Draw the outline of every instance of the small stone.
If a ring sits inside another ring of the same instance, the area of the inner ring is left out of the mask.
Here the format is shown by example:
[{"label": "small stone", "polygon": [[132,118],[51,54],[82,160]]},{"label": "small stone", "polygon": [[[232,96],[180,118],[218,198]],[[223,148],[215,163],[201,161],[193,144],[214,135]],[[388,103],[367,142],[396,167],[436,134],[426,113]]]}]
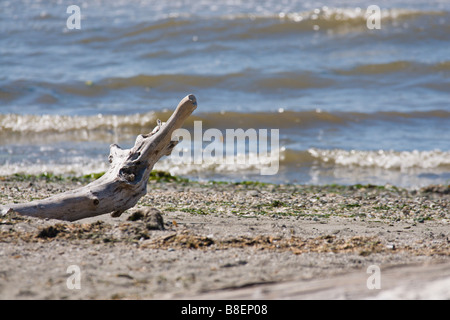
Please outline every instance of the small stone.
[{"label": "small stone", "polygon": [[131,214],[127,219],[129,221],[135,221],[140,220],[144,218],[144,215],[141,210],[137,211],[136,211]]},{"label": "small stone", "polygon": [[145,214],[145,219],[147,223],[146,225],[147,229],[152,230],[164,230],[164,222],[159,210],[158,210],[154,208],[150,208]]}]

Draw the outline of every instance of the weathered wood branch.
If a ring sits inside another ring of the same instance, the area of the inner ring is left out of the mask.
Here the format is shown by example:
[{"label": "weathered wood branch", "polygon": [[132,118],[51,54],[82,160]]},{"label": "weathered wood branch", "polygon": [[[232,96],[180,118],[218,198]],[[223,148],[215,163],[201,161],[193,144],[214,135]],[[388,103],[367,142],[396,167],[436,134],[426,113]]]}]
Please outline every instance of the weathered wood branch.
[{"label": "weathered wood branch", "polygon": [[158,119],[158,124],[151,133],[138,136],[133,148],[125,150],[115,144],[111,145],[109,158],[110,166],[107,172],[100,178],[83,187],[44,199],[21,204],[13,204],[0,207],[0,213],[5,214],[11,210],[23,215],[72,221],[108,213],[115,217],[119,216],[126,210],[133,207],[147,191],[147,183],[154,164],[164,155],[169,155],[178,141],[172,141],[172,133],[182,126],[184,122],[196,108],[197,104],[195,95],[188,95],[181,101],[172,115],[166,123],[161,123]]}]

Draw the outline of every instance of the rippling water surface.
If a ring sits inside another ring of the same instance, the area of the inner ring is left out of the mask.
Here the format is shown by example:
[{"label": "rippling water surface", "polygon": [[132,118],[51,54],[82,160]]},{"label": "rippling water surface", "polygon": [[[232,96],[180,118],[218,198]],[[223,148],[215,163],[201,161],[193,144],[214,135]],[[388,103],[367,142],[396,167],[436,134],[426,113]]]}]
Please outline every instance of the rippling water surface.
[{"label": "rippling water surface", "polygon": [[[446,1],[381,1],[377,3],[360,1],[201,1],[33,1],[0,1],[0,174],[52,172],[56,174],[82,174],[106,170],[110,143],[118,143],[123,147],[131,147],[137,134],[151,131],[158,119],[165,121],[181,98],[190,93],[196,94],[200,106],[185,126],[192,132],[195,120],[202,120],[202,129],[216,128],[224,132],[232,128],[279,129],[280,143],[276,155],[280,157],[280,171],[274,176],[261,176],[256,165],[196,164],[176,165],[170,157],[161,160],[156,167],[191,178],[325,184],[332,183],[354,184],[358,183],[391,184],[408,187],[450,182],[450,3]],[[374,3],[381,8],[381,29],[368,30],[366,23],[366,8]],[[74,4],[79,5],[82,17],[80,30],[66,29],[67,7]],[[192,146],[183,142],[176,148],[189,150]]]}]

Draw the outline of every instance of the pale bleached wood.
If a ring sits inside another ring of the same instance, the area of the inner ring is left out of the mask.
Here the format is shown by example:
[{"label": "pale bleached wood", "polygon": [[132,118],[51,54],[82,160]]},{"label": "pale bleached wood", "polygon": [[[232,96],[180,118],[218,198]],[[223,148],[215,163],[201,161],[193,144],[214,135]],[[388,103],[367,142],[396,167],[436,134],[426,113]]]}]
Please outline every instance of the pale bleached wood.
[{"label": "pale bleached wood", "polygon": [[154,164],[164,155],[169,155],[178,141],[172,141],[172,135],[174,131],[182,126],[184,122],[196,108],[197,104],[195,95],[189,95],[182,99],[173,114],[166,123],[161,123],[158,119],[158,125],[151,133],[138,136],[133,148],[125,150],[115,144],[111,145],[109,158],[110,166],[107,172],[100,178],[83,187],[44,199],[21,204],[12,204],[0,207],[0,213],[5,214],[12,210],[23,215],[45,218],[73,221],[109,213],[116,218],[126,210],[133,207],[147,191],[147,183]]}]

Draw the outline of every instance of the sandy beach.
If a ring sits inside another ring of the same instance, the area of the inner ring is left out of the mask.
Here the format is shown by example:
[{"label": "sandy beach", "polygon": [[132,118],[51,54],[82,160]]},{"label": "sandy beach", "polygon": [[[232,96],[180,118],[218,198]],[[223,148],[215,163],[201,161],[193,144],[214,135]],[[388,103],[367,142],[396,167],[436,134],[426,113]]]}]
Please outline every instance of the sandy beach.
[{"label": "sandy beach", "polygon": [[[449,299],[450,264],[449,203],[449,186],[432,186],[415,190],[400,189],[393,186],[356,185],[352,186],[318,186],[265,184],[257,182],[228,183],[222,182],[193,182],[171,176],[149,182],[147,195],[142,198],[136,207],[115,218],[105,215],[72,222],[25,217],[12,213],[0,218],[0,299],[367,299]],[[76,188],[89,182],[88,178],[73,179],[50,176],[10,176],[0,178],[0,204],[31,201]],[[379,288],[368,289],[373,266],[378,267],[381,283]],[[69,289],[72,274],[70,266],[78,267],[80,289]],[[158,225],[151,217],[156,212],[160,213],[164,223]]]}]

